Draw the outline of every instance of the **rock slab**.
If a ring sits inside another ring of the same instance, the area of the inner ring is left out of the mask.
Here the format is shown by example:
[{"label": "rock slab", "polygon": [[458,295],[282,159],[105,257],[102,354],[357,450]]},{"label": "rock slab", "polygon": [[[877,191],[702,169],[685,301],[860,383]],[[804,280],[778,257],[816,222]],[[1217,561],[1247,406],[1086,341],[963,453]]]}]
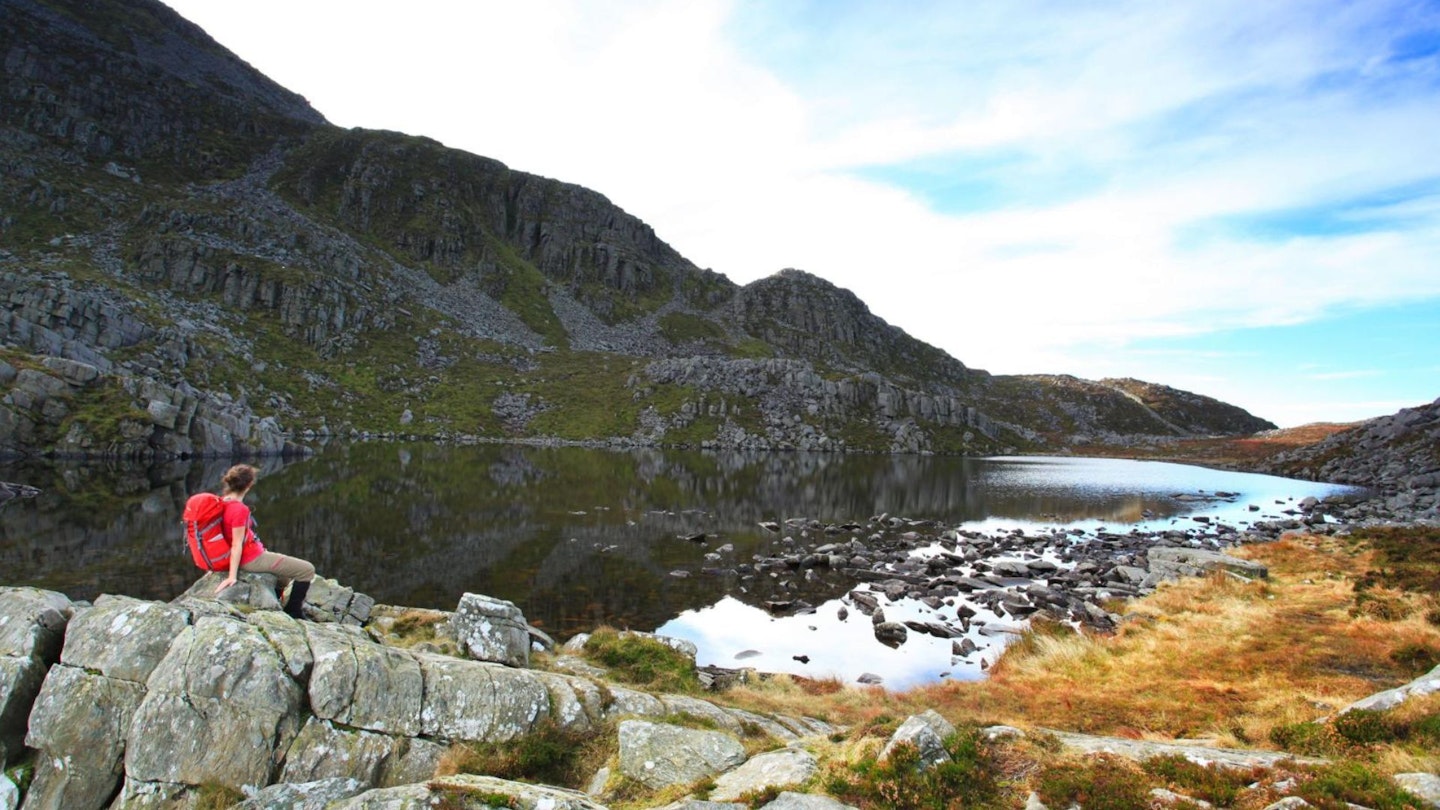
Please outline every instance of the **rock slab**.
[{"label": "rock slab", "polygon": [[746,793],[777,787],[801,785],[818,773],[819,765],[815,757],[802,749],[788,748],[756,755],[737,768],[721,775],[715,780],[716,786],[710,795],[713,800],[722,802],[738,799]]},{"label": "rock slab", "polygon": [[742,764],[746,759],[744,748],[735,737],[721,732],[691,729],[637,720],[625,720],[619,726],[619,772],[653,789],[688,784],[717,775]]}]

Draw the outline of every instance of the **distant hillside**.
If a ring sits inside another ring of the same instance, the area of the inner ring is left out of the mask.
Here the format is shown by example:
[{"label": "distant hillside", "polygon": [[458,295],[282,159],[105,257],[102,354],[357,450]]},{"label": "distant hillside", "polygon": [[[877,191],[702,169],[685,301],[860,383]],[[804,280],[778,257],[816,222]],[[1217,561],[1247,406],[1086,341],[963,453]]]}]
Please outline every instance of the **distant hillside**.
[{"label": "distant hillside", "polygon": [[1369,420],[1349,429],[1334,434],[1316,443],[1277,455],[1263,465],[1266,471],[1293,477],[1353,484],[1375,488],[1385,492],[1428,491],[1432,500],[1434,491],[1440,484],[1440,398],[1430,404],[1402,410],[1394,414]]},{"label": "distant hillside", "polygon": [[284,451],[300,437],[323,434],[532,439],[741,448],[987,453],[1050,449],[1074,442],[1123,444],[1141,438],[1243,432],[1269,424],[1210,399],[1132,381],[1096,384],[1065,377],[991,377],[885,323],[851,292],[794,269],[742,286],[686,260],[644,223],[595,191],[537,176],[412,135],[332,127],[297,94],[276,85],[159,2],[7,0],[0,15],[5,103],[0,110],[0,335],[0,453],[138,457]]},{"label": "distant hillside", "polygon": [[1208,432],[1218,434],[1246,434],[1278,428],[1274,423],[1254,416],[1239,407],[1205,396],[1131,378],[1109,378],[1100,380],[1100,385],[1113,388],[1135,399],[1162,420],[1183,432],[1203,435]]},{"label": "distant hillside", "polygon": [[1095,382],[1064,375],[998,376],[981,396],[986,412],[1033,433],[1034,440],[1049,446],[1104,444],[1125,445],[1134,437],[1189,438],[1216,435],[1241,435],[1274,428],[1274,424],[1214,399],[1158,385],[1127,379]]}]

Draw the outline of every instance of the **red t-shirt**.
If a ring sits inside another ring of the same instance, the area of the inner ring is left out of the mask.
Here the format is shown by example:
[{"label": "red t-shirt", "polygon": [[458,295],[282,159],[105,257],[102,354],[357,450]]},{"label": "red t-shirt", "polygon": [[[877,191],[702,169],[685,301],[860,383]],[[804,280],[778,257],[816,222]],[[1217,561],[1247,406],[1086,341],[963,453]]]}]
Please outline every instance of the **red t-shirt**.
[{"label": "red t-shirt", "polygon": [[223,536],[228,540],[233,539],[235,527],[245,527],[245,544],[241,557],[241,565],[248,564],[265,551],[254,531],[250,508],[241,501],[235,500],[226,500],[222,520]]}]

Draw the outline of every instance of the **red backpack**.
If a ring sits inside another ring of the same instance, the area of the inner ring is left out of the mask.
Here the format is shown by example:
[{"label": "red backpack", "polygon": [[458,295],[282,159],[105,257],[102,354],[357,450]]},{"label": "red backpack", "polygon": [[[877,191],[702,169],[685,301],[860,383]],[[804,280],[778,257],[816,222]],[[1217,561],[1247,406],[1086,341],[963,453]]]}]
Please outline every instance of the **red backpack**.
[{"label": "red backpack", "polygon": [[186,540],[196,566],[205,570],[215,571],[228,569],[231,546],[230,542],[224,535],[222,523],[225,507],[224,501],[217,494],[206,492],[193,495],[187,500],[182,516]]}]

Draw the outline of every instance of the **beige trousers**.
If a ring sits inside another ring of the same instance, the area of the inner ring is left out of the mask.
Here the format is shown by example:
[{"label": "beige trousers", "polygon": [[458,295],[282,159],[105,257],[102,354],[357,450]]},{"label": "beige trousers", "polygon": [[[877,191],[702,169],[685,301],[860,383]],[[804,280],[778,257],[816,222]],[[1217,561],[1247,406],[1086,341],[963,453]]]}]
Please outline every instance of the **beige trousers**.
[{"label": "beige trousers", "polygon": [[315,577],[315,567],[308,561],[272,552],[266,551],[248,563],[241,565],[240,570],[252,573],[267,573],[276,576],[279,588],[283,591],[292,581],[309,582]]}]

